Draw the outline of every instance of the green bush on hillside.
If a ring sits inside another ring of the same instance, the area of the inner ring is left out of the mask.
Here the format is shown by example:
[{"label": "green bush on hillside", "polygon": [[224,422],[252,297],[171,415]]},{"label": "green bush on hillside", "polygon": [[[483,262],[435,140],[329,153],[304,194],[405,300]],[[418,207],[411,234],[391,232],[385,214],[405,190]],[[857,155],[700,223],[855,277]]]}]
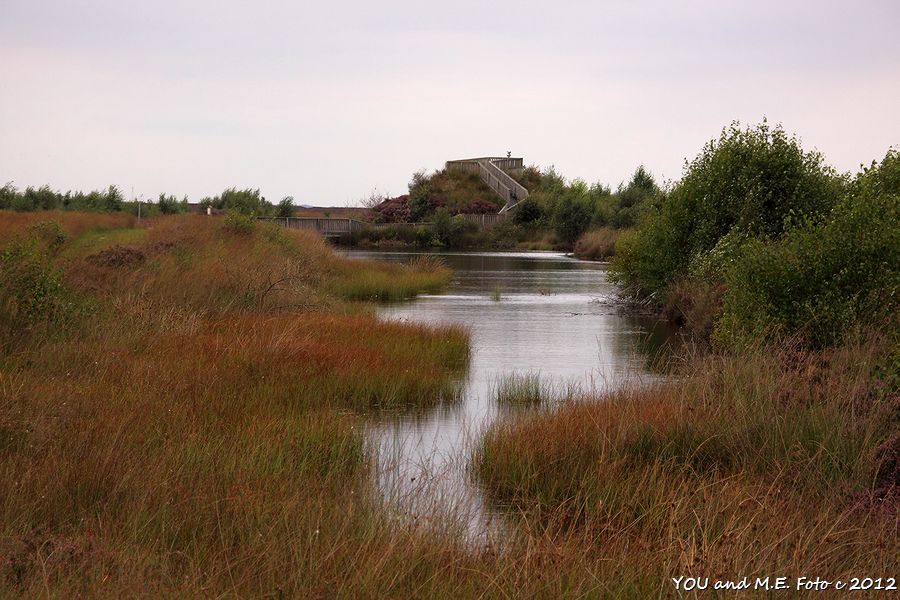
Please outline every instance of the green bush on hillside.
[{"label": "green bush on hillside", "polygon": [[439,208],[434,214],[431,228],[433,232],[435,240],[444,246],[455,247],[459,247],[463,245],[466,237],[477,233],[479,230],[478,226],[464,219],[461,215],[451,216],[448,210],[444,208]]},{"label": "green bush on hillside", "polygon": [[252,233],[256,226],[256,218],[252,215],[245,214],[235,210],[229,210],[226,214],[223,223],[223,227],[225,230],[238,235],[248,235]]},{"label": "green bush on hillside", "polygon": [[523,225],[529,225],[540,221],[545,215],[542,205],[532,196],[528,196],[518,204],[513,212],[513,220],[516,224]]},{"label": "green bush on hillside", "polygon": [[430,198],[433,192],[430,178],[427,177],[424,171],[417,171],[413,176],[408,186],[409,192],[409,201],[410,217],[413,222],[417,222],[422,221],[431,208]]},{"label": "green bush on hillside", "polygon": [[[530,167],[529,181],[530,191],[528,198],[517,206],[514,218],[516,223],[534,228],[544,227],[552,228],[562,246],[571,248],[575,242],[585,231],[609,225],[617,229],[627,229],[640,220],[648,205],[656,201],[662,192],[650,173],[640,165],[627,184],[620,185],[614,194],[607,185],[599,183],[589,185],[579,178],[567,183],[552,167],[542,172]],[[539,173],[540,177],[536,178],[535,173]]]}]

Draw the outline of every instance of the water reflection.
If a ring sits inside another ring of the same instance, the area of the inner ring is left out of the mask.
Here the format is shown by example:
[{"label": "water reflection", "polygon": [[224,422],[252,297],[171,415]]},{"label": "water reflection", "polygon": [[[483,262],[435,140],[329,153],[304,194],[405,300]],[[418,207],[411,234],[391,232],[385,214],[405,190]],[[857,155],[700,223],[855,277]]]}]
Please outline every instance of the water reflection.
[{"label": "water reflection", "polygon": [[[586,391],[606,392],[633,378],[655,379],[652,357],[666,354],[665,347],[671,337],[656,320],[622,314],[615,303],[616,287],[608,281],[605,265],[580,261],[555,253],[443,253],[443,257],[455,272],[454,282],[444,294],[421,297],[415,301],[381,307],[381,318],[417,322],[461,323],[471,329],[472,355],[460,402],[378,416],[369,429],[369,441],[377,448],[378,464],[377,482],[390,505],[411,519],[439,520],[450,515],[462,516],[472,536],[491,530],[496,518],[482,500],[478,487],[467,474],[468,458],[483,429],[498,418],[511,418],[512,410],[496,406],[493,389],[499,378],[510,373],[537,373],[555,386],[577,386]],[[350,252],[354,256],[396,261],[409,261],[418,254],[401,252]]]}]

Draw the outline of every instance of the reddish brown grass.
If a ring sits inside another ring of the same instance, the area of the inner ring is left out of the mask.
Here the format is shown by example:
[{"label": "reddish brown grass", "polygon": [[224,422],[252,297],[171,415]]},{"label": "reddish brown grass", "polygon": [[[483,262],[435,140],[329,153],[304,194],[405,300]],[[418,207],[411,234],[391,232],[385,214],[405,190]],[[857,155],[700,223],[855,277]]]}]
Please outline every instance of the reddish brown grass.
[{"label": "reddish brown grass", "polygon": [[620,235],[619,231],[608,227],[588,231],[581,235],[575,244],[574,249],[575,256],[582,259],[593,260],[604,260],[612,257],[615,253],[615,245]]},{"label": "reddish brown grass", "polygon": [[56,221],[70,238],[77,238],[89,231],[99,229],[131,228],[137,224],[134,216],[122,214],[86,213],[63,211],[20,212],[6,211],[0,211],[0,245],[4,245],[15,236],[23,234],[30,226],[46,221]]}]

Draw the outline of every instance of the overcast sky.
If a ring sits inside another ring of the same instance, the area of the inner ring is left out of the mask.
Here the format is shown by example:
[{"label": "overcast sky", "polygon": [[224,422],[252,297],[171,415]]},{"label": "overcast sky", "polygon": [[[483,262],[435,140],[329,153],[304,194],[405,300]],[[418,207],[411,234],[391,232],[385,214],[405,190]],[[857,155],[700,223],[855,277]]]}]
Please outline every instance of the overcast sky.
[{"label": "overcast sky", "polygon": [[414,170],[440,168],[447,159],[512,152],[530,164],[555,165],[561,175],[616,185],[642,163],[661,179],[679,179],[684,162],[733,120],[754,124],[764,117],[801,137],[805,147],[819,149],[838,170],[853,171],[900,143],[900,4],[898,0],[735,2],[720,0],[684,2],[447,1],[289,2],[73,0],[0,0],[0,182],[89,190],[113,184],[148,199],[163,191],[197,200],[231,186],[259,188],[270,201],[292,194],[300,204],[339,205],[355,202],[374,189],[400,195]]}]

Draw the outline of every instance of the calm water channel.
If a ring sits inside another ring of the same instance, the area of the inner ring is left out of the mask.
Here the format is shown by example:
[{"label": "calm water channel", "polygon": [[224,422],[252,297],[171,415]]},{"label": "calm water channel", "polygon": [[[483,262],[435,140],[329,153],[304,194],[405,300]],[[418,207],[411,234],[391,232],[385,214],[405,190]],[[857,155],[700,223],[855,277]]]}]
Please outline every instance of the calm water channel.
[{"label": "calm water channel", "polygon": [[[467,466],[473,447],[483,429],[497,419],[516,418],[509,409],[497,405],[493,392],[500,377],[513,373],[539,373],[542,380],[561,386],[577,386],[586,391],[612,389],[631,379],[656,379],[649,365],[669,338],[664,328],[653,320],[623,314],[615,304],[616,287],[608,281],[605,264],[580,261],[558,253],[444,253],[440,254],[455,273],[453,282],[444,294],[421,296],[414,301],[380,307],[381,318],[414,322],[463,324],[471,330],[471,362],[462,382],[462,399],[427,410],[419,409],[381,416],[369,426],[368,439],[378,452],[377,483],[398,517],[439,526],[455,514],[467,526],[470,537],[491,531],[499,516],[486,506]],[[351,251],[350,256],[405,262],[416,257],[417,253]]]}]

